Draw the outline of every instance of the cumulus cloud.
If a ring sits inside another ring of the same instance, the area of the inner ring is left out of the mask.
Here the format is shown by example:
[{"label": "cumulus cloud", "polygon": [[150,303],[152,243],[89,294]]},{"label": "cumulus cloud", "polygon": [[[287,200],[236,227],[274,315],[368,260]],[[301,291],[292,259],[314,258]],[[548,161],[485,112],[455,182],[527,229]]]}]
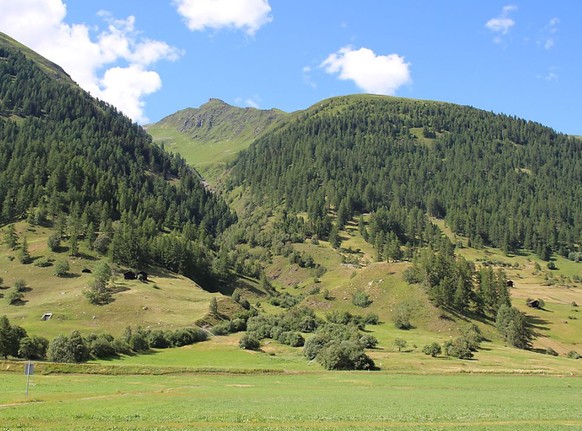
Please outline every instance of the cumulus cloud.
[{"label": "cumulus cloud", "polygon": [[250,35],[254,35],[259,28],[272,21],[271,10],[268,0],[173,0],[174,5],[177,7],[178,13],[184,17],[188,28],[192,31],[199,31],[209,28],[216,29],[227,28],[231,28],[243,30]]},{"label": "cumulus cloud", "polygon": [[157,72],[147,69],[160,60],[174,61],[181,55],[180,51],[164,42],[142,38],[135,26],[135,18],[131,16],[125,19],[116,19],[107,12],[99,12],[106,28],[96,30],[84,24],[69,24],[65,23],[66,7],[62,0],[0,0],[0,30],[8,34],[59,65],[83,88],[93,95],[115,106],[135,121],[146,122],[144,96],[161,89],[161,79]]},{"label": "cumulus cloud", "polygon": [[359,88],[368,93],[392,95],[403,85],[411,82],[410,69],[410,63],[405,62],[404,58],[396,54],[378,55],[368,48],[362,48],[355,50],[351,47],[347,46],[342,48],[337,52],[330,55],[320,65],[328,74],[337,74],[340,80],[352,80]]},{"label": "cumulus cloud", "polygon": [[501,42],[501,35],[507,34],[511,28],[515,25],[515,21],[509,17],[510,13],[517,10],[517,6],[512,5],[508,5],[503,7],[501,13],[498,17],[488,20],[485,25],[488,29],[497,34],[493,40],[497,43]]}]

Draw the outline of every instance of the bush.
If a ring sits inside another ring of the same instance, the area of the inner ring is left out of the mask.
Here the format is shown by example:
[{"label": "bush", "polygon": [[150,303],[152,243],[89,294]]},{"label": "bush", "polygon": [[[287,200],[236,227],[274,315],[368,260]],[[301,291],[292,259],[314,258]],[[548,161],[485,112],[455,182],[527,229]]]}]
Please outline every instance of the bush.
[{"label": "bush", "polygon": [[554,356],[558,356],[558,354],[553,348],[549,347],[547,347],[545,353],[548,355]]},{"label": "bush", "polygon": [[69,261],[65,260],[61,260],[63,261],[58,261],[55,265],[54,271],[54,275],[58,277],[65,277],[70,269]]},{"label": "bush", "polygon": [[372,359],[365,354],[363,348],[357,344],[350,341],[344,341],[334,340],[321,349],[316,358],[316,359],[326,370],[367,370],[374,369],[375,365]]},{"label": "bush", "polygon": [[166,331],[160,330],[154,330],[148,334],[148,342],[151,348],[159,348],[161,349],[171,347],[171,341],[169,336]]},{"label": "bush", "polygon": [[60,249],[61,243],[61,236],[59,232],[53,232],[48,238],[47,242],[48,246],[51,251],[56,252]]},{"label": "bush", "polygon": [[438,356],[442,351],[441,347],[438,343],[434,342],[432,343],[424,346],[422,350],[424,354],[434,357]]},{"label": "bush", "polygon": [[88,341],[88,345],[89,351],[91,356],[97,359],[101,359],[113,357],[117,355],[116,346],[115,348],[114,339],[111,335],[107,334],[102,334],[95,337]]},{"label": "bush", "polygon": [[305,341],[300,333],[291,331],[283,332],[276,338],[280,343],[288,345],[292,347],[300,347],[304,346]]},{"label": "bush", "polygon": [[461,359],[469,359],[473,357],[473,353],[471,347],[470,348],[471,342],[467,338],[463,337],[458,337],[451,342],[447,343],[445,347],[445,354],[448,356],[455,357]]},{"label": "bush", "polygon": [[10,305],[16,305],[20,303],[23,300],[24,294],[16,290],[11,290],[6,296],[7,303]]},{"label": "bush", "polygon": [[21,279],[15,280],[14,287],[16,291],[21,293],[26,291],[27,284],[25,280]]},{"label": "bush", "polygon": [[372,304],[374,302],[370,299],[369,295],[362,291],[357,291],[352,297],[352,304],[359,307],[365,308]]},{"label": "bush", "polygon": [[315,335],[310,338],[306,340],[303,349],[303,354],[308,360],[312,360],[316,358],[316,357],[323,347],[327,344],[328,340],[327,338],[319,335]]},{"label": "bush", "polygon": [[579,354],[575,351],[571,351],[567,353],[567,357],[571,359],[578,359],[580,358],[580,354]]},{"label": "bush", "polygon": [[259,339],[254,336],[249,334],[245,334],[240,340],[239,342],[239,346],[241,349],[250,350],[258,350],[260,347],[260,343]]},{"label": "bush", "polygon": [[33,336],[34,337],[26,337],[21,339],[19,346],[18,355],[20,358],[41,360],[45,358],[48,348],[49,342],[46,338]]},{"label": "bush", "polygon": [[364,321],[366,325],[378,325],[379,323],[379,317],[377,314],[373,313],[369,313],[364,317]]},{"label": "bush", "polygon": [[64,336],[62,335],[58,336],[50,342],[47,354],[49,360],[54,362],[77,363],[84,362],[88,360],[90,356],[89,350],[83,338],[78,331],[73,331],[70,337]]},{"label": "bush", "polygon": [[46,258],[42,258],[35,260],[34,265],[34,266],[42,268],[51,266],[53,264]]},{"label": "bush", "polygon": [[404,348],[406,348],[407,344],[408,343],[404,340],[399,338],[397,338],[394,340],[394,344],[397,348],[399,352]]}]

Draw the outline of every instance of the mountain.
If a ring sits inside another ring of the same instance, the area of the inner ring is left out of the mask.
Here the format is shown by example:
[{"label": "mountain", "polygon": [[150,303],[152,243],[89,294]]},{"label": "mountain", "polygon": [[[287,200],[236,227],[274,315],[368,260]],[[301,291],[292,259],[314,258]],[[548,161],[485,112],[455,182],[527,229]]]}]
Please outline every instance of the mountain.
[{"label": "mountain", "polygon": [[499,115],[469,107],[444,103],[379,96],[358,95],[328,99],[285,119],[277,128],[262,135],[231,163],[230,188],[242,186],[272,205],[284,205],[290,212],[307,212],[317,234],[326,238],[332,225],[322,222],[330,209],[341,213],[340,227],[356,214],[383,212],[381,227],[385,237],[395,234],[401,245],[426,243],[427,214],[444,220],[454,233],[468,237],[472,246],[496,246],[509,253],[525,248],[548,260],[553,251],[565,256],[580,252],[579,239],[582,233],[582,186],[582,141],[556,132],[539,124],[505,115]]},{"label": "mountain", "polygon": [[211,99],[198,108],[187,108],[164,118],[157,123],[146,126],[147,130],[153,137],[155,142],[161,144],[168,150],[179,152],[190,163],[205,174],[212,168],[215,176],[224,168],[224,162],[231,160],[237,153],[246,148],[257,138],[289,115],[277,109],[263,110],[252,108],[241,108],[232,106],[218,99]]},{"label": "mountain", "polygon": [[[95,99],[75,85],[61,69],[2,34],[0,49],[0,224],[7,224],[26,218],[36,223],[58,226],[61,237],[84,239],[102,235],[113,262],[134,267],[155,263],[195,278],[208,273],[211,239],[235,221],[236,217],[221,198],[206,190],[198,173],[181,158],[166,152],[151,141],[151,137],[141,128],[111,106]],[[170,229],[172,233],[172,241],[167,240]]]}]

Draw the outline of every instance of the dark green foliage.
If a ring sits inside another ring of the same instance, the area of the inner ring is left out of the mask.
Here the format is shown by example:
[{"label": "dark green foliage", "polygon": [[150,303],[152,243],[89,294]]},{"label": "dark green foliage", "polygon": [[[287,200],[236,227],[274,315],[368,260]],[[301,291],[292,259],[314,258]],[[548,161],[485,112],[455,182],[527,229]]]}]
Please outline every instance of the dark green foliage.
[{"label": "dark green foliage", "polygon": [[303,295],[292,295],[287,292],[283,292],[285,293],[272,297],[269,302],[273,305],[289,309],[295,306],[300,303],[303,299]]},{"label": "dark green foliage", "polygon": [[68,260],[62,260],[57,262],[56,261],[53,274],[58,277],[66,277],[70,269],[70,266]]},{"label": "dark green foliage", "polygon": [[367,307],[372,304],[373,300],[372,301],[368,294],[360,290],[359,290],[352,295],[352,304],[356,306],[364,308]]},{"label": "dark green foliage", "polygon": [[[0,225],[28,217],[30,208],[38,207],[30,221],[35,222],[53,221],[59,236],[70,239],[70,254],[78,254],[80,241],[84,239],[101,253],[110,251],[113,262],[138,267],[151,261],[174,268],[173,258],[160,249],[160,244],[151,244],[167,229],[174,231],[176,236],[183,239],[182,248],[201,248],[203,252],[186,253],[183,266],[176,262],[177,269],[188,276],[208,272],[209,259],[198,259],[198,254],[210,254],[215,236],[237,220],[221,198],[204,188],[200,177],[180,156],[170,154],[151,142],[151,138],[143,129],[122,115],[112,106],[94,99],[67,80],[56,79],[17,50],[5,46],[0,49],[0,186]],[[189,223],[196,232],[195,238],[185,238],[181,231]],[[113,229],[100,228],[113,220],[122,221]],[[57,251],[58,242],[52,242],[50,248]],[[12,238],[8,245],[14,247],[15,243]],[[195,245],[188,243],[195,240],[200,241]],[[23,250],[22,257],[29,260]]]},{"label": "dark green foliage", "polygon": [[250,334],[244,334],[239,341],[239,346],[241,349],[250,350],[258,350],[260,347],[260,340],[254,336]]},{"label": "dark green foliage", "polygon": [[575,351],[569,351],[566,356],[571,359],[579,359],[581,357],[579,353]]},{"label": "dark green foliage", "polygon": [[21,303],[25,295],[21,292],[15,289],[11,290],[6,296],[7,303],[10,305],[16,305]]},{"label": "dark green foliage", "polygon": [[404,348],[407,346],[407,342],[405,340],[398,338],[397,337],[394,341],[394,345],[396,346],[399,352]]},{"label": "dark green foliage", "polygon": [[411,307],[407,302],[403,302],[397,304],[394,309],[392,318],[394,325],[397,329],[406,330],[413,328],[410,320],[412,313]]},{"label": "dark green foliage", "polygon": [[558,356],[558,352],[556,352],[553,348],[549,347],[547,347],[545,353],[548,355],[554,356]]},{"label": "dark green foliage", "polygon": [[85,341],[78,331],[73,331],[70,336],[66,336],[62,335],[58,336],[50,342],[47,354],[48,360],[54,362],[77,363],[84,362],[88,360],[90,356],[89,350]]},{"label": "dark green foliage", "polygon": [[24,237],[20,246],[18,253],[18,258],[21,264],[28,264],[32,262],[32,260],[31,256],[29,252],[27,239],[28,238]]},{"label": "dark green foliage", "polygon": [[21,293],[26,291],[27,285],[26,281],[22,279],[17,279],[14,284],[14,287],[17,292],[21,292]]},{"label": "dark green foliage", "polygon": [[333,340],[325,345],[316,356],[316,360],[325,368],[329,370],[371,370],[375,368],[373,360],[367,356],[361,346],[351,341],[345,341]]},{"label": "dark green foliage", "polygon": [[92,334],[86,337],[86,342],[89,350],[90,356],[96,359],[102,359],[114,357],[118,354],[116,347],[114,343],[114,337],[109,334]]},{"label": "dark green foliage", "polygon": [[421,283],[428,293],[433,303],[437,306],[457,311],[462,314],[472,311],[494,318],[500,305],[510,305],[510,298],[507,286],[507,277],[502,270],[495,271],[489,266],[484,266],[477,273],[473,264],[460,257],[456,257],[452,252],[450,243],[442,242],[441,250],[435,251],[430,248],[418,252],[413,259],[413,266],[405,271],[404,277],[410,283]]},{"label": "dark green foliage", "polygon": [[106,261],[100,261],[95,267],[93,271],[93,276],[94,278],[87,288],[83,292],[85,296],[91,304],[98,305],[104,305],[109,303],[112,298],[112,294],[107,285],[112,274],[111,269]]},{"label": "dark green foliage", "polygon": [[434,342],[432,343],[424,346],[422,350],[424,354],[429,355],[433,357],[435,357],[442,353],[442,349],[441,347],[438,343]]},{"label": "dark green foliage", "polygon": [[529,347],[533,338],[533,334],[524,314],[515,308],[507,305],[502,305],[498,311],[496,321],[496,326],[498,330],[502,335],[507,343],[512,346],[522,349],[525,349]]},{"label": "dark green foliage", "polygon": [[329,338],[325,336],[321,335],[315,335],[306,340],[304,345],[303,352],[304,356],[309,360],[315,359],[323,347],[329,342]]},{"label": "dark green foliage", "polygon": [[13,224],[9,224],[6,228],[4,235],[4,242],[8,248],[14,250],[17,248],[18,240],[18,236],[16,232],[15,228]]},{"label": "dark green foliage", "polygon": [[21,339],[19,345],[18,353],[18,357],[31,360],[31,359],[35,359],[40,360],[45,359],[48,350],[49,342],[46,338],[34,336],[28,336]]},{"label": "dark green foliage", "polygon": [[[321,102],[258,139],[232,163],[233,173],[230,186],[249,185],[257,199],[285,205],[290,211],[307,211],[310,231],[325,239],[330,231],[328,216],[330,207],[337,209],[339,227],[346,220],[346,213],[378,213],[383,207],[382,226],[370,227],[370,242],[375,245],[379,232],[383,233],[381,258],[388,233],[393,233],[401,244],[422,245],[436,240],[426,214],[445,219],[454,232],[469,237],[473,247],[495,245],[509,253],[521,247],[533,250],[546,260],[552,252],[565,249],[578,252],[582,209],[571,203],[582,201],[582,186],[578,174],[582,168],[582,141],[534,123],[512,117],[450,104],[383,97],[358,96],[334,98]],[[431,146],[421,140],[429,137]]]},{"label": "dark green foliage", "polygon": [[449,342],[445,343],[444,348],[445,354],[448,356],[455,357],[461,359],[469,359],[473,357],[474,346],[470,340],[464,337],[458,337],[453,340]]},{"label": "dark green foliage", "polygon": [[21,341],[28,336],[25,330],[19,326],[12,325],[7,317],[5,315],[0,318],[0,356],[6,359],[9,356],[17,357]]}]

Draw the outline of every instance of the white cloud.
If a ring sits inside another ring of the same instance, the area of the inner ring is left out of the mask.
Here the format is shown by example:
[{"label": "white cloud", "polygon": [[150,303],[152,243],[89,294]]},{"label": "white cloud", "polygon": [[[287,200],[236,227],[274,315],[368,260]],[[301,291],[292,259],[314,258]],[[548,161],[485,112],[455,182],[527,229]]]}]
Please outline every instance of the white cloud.
[{"label": "white cloud", "polygon": [[558,27],[561,21],[557,17],[553,17],[549,22],[542,30],[541,44],[543,45],[544,49],[548,50],[554,47],[556,40],[556,36],[558,32]]},{"label": "white cloud", "polygon": [[502,40],[500,35],[504,35],[508,33],[511,28],[515,25],[515,21],[509,17],[509,14],[514,11],[517,10],[517,6],[511,5],[507,5],[509,6],[504,6],[501,13],[498,17],[490,19],[485,25],[488,29],[497,34],[494,39],[495,42],[498,43]]},{"label": "white cloud", "polygon": [[271,10],[268,0],[173,0],[174,5],[177,6],[178,13],[184,17],[188,28],[192,31],[199,31],[209,28],[217,29],[226,28],[244,29],[249,35],[254,35],[259,28],[272,21]]},{"label": "white cloud", "polygon": [[352,80],[359,88],[368,93],[393,95],[400,86],[412,82],[410,74],[410,63],[405,62],[404,58],[396,54],[384,55],[377,55],[371,50],[367,48],[362,48],[355,50],[347,46],[342,48],[337,52],[330,55],[320,66],[329,74],[339,74],[339,80]]},{"label": "white cloud", "polygon": [[[112,104],[134,120],[140,122],[146,122],[144,97],[160,89],[162,81],[156,71],[146,69],[161,60],[174,61],[181,55],[180,51],[164,42],[141,38],[135,27],[135,18],[131,16],[122,20],[116,19],[106,12],[98,12],[106,24],[106,29],[98,30],[91,28],[84,24],[65,24],[66,7],[62,0],[0,0],[0,31],[8,34],[64,68],[79,85],[93,95]],[[98,31],[96,36],[92,37],[91,31]]]}]

